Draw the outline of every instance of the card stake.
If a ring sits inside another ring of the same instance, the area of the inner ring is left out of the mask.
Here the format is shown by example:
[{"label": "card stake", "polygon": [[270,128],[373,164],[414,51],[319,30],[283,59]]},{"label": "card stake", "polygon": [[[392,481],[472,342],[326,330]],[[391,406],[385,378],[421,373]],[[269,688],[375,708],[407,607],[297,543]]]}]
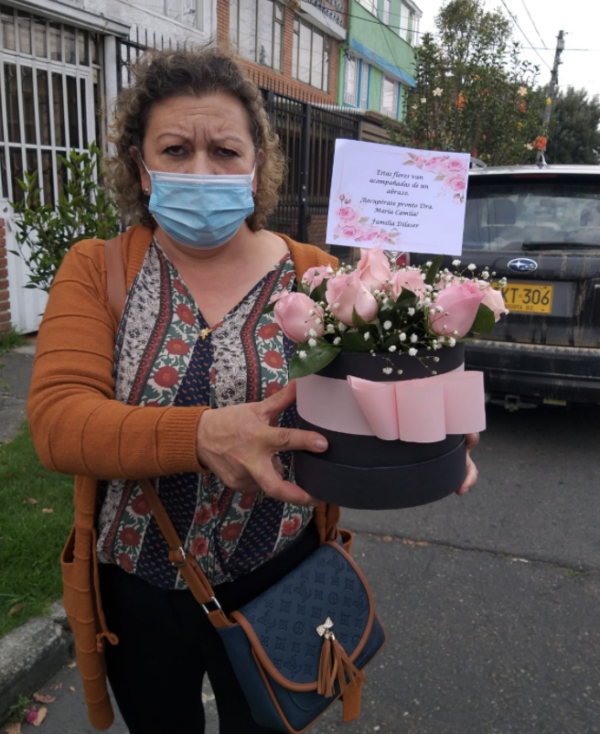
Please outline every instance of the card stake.
[{"label": "card stake", "polygon": [[461,255],[462,247],[470,154],[420,150],[366,142],[338,139],[336,145],[327,226],[327,244],[332,245],[367,248],[383,246],[385,250],[453,255]]}]

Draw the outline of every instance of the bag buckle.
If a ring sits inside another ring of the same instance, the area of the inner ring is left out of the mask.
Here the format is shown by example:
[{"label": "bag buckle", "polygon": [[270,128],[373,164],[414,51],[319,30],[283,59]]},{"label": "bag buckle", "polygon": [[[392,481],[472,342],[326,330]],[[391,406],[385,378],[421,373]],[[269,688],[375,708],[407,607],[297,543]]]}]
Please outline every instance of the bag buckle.
[{"label": "bag buckle", "polygon": [[187,564],[187,559],[185,551],[182,546],[177,546],[173,547],[169,547],[169,551],[173,552],[174,551],[179,551],[181,555],[182,560],[178,562],[179,561],[170,560],[171,565],[178,568],[183,566]]},{"label": "bag buckle", "polygon": [[[218,610],[222,611],[222,608],[220,604],[217,599],[213,596],[211,598],[211,602],[207,602],[210,603],[214,603],[216,607],[216,610],[211,610],[214,611]],[[210,614],[210,611],[205,604],[201,604],[202,607],[205,613],[208,615]]]}]

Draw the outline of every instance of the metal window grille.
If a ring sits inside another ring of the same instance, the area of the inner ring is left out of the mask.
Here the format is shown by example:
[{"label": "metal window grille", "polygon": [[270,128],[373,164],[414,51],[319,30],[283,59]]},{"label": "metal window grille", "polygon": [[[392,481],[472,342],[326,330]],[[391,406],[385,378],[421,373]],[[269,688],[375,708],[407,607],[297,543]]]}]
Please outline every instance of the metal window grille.
[{"label": "metal window grille", "polygon": [[100,48],[98,36],[70,25],[52,22],[32,14],[5,6],[0,6],[0,199],[21,202],[23,193],[16,180],[24,180],[24,173],[37,171],[43,204],[55,204],[65,182],[66,170],[59,157],[66,157],[71,149],[82,150],[92,141],[100,138],[99,118]]}]

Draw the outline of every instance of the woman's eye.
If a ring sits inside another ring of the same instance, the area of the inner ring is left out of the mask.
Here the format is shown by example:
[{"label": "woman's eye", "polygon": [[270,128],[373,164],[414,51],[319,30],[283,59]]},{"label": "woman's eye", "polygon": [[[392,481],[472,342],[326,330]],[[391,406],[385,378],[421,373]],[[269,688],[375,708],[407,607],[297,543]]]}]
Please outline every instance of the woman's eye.
[{"label": "woman's eye", "polygon": [[238,156],[236,152],[230,149],[224,148],[218,148],[216,151],[218,156],[225,157],[233,157]]},{"label": "woman's eye", "polygon": [[167,147],[164,152],[169,155],[177,157],[181,156],[185,154],[185,149],[181,146],[176,145]]}]

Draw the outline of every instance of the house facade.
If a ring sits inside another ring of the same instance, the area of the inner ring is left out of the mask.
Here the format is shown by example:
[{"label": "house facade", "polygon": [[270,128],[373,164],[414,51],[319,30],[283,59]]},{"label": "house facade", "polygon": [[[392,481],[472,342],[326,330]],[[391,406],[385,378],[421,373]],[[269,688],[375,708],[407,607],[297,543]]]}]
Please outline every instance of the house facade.
[{"label": "house facade", "polygon": [[345,107],[372,111],[394,120],[402,120],[405,113],[405,96],[408,90],[415,86],[414,71],[415,65],[414,48],[419,38],[419,23],[422,13],[413,0],[348,0],[348,34],[346,47],[341,53],[339,65],[338,104]]},{"label": "house facade", "polygon": [[279,91],[290,97],[318,103],[336,104],[338,88],[340,50],[346,42],[347,0],[217,0],[217,39],[219,46],[233,50],[254,80],[271,89]]},{"label": "house facade", "polygon": [[56,202],[65,175],[59,156],[66,156],[70,149],[83,150],[91,140],[104,140],[107,121],[132,44],[160,47],[185,43],[204,45],[216,36],[216,0],[69,0],[7,0],[0,8],[0,330],[8,329],[12,323],[19,331],[29,332],[37,330],[46,302],[45,293],[23,288],[28,279],[26,266],[21,258],[11,254],[16,248],[14,220],[9,202],[18,201],[22,193],[16,181],[24,178],[24,172],[37,171],[44,204]]}]

